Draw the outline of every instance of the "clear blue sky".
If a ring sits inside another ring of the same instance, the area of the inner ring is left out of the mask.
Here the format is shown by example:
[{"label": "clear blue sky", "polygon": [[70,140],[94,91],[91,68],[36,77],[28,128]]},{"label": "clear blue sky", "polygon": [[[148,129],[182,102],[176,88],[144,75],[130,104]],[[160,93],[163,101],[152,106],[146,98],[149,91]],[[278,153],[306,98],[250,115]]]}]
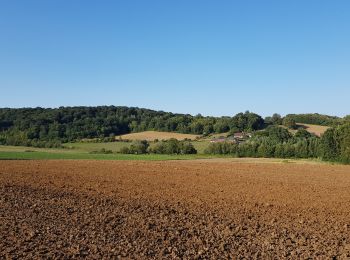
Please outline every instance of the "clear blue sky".
[{"label": "clear blue sky", "polygon": [[15,107],[38,106],[51,107],[81,105],[122,105],[143,107],[174,112],[209,115],[232,115],[241,111],[249,110],[265,116],[277,112],[281,114],[315,112],[342,116],[350,113],[350,1],[328,0],[253,1],[159,0],[122,1],[54,0],[0,0],[0,107]]}]

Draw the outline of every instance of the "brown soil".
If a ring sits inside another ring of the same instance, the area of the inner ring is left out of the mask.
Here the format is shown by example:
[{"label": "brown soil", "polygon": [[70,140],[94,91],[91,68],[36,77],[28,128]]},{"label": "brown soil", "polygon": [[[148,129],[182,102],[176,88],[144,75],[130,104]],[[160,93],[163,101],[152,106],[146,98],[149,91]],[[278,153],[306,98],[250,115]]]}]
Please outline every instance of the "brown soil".
[{"label": "brown soil", "polygon": [[0,161],[0,258],[96,258],[176,258],[294,258],[350,258],[350,167],[319,164],[289,164],[212,161],[177,161],[155,162],[121,161]]}]

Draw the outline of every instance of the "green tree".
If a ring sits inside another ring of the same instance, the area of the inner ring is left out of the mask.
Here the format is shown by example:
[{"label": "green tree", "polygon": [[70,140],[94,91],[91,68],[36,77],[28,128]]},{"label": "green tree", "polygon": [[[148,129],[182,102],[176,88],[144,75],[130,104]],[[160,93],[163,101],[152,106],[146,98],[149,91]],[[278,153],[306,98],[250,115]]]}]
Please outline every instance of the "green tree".
[{"label": "green tree", "polygon": [[335,160],[340,157],[340,150],[339,143],[337,139],[337,134],[335,129],[334,128],[330,128],[323,134],[321,139],[322,151],[322,157],[327,160]]},{"label": "green tree", "polygon": [[302,128],[300,130],[299,128],[295,135],[295,137],[300,138],[311,138],[313,135],[306,130]]},{"label": "green tree", "polygon": [[283,120],[283,125],[288,128],[291,129],[296,129],[297,127],[295,119],[291,117],[285,117]]},{"label": "green tree", "polygon": [[340,147],[340,161],[341,161],[345,163],[350,163],[350,123],[348,123],[346,124],[341,126],[337,128],[338,143],[338,147]]},{"label": "green tree", "polygon": [[132,142],[129,149],[130,153],[135,154],[143,154],[147,153],[147,150],[149,146],[149,143],[145,140],[136,140]]},{"label": "green tree", "polygon": [[276,113],[274,113],[271,118],[271,123],[275,125],[281,125],[283,120],[282,119],[281,115]]},{"label": "green tree", "polygon": [[194,147],[192,143],[187,141],[182,141],[184,142],[181,142],[180,148],[181,154],[197,154],[197,150]]},{"label": "green tree", "polygon": [[277,142],[285,142],[289,140],[292,136],[290,132],[288,130],[278,126],[269,126],[265,131],[265,133],[261,133],[265,135],[266,135]]}]

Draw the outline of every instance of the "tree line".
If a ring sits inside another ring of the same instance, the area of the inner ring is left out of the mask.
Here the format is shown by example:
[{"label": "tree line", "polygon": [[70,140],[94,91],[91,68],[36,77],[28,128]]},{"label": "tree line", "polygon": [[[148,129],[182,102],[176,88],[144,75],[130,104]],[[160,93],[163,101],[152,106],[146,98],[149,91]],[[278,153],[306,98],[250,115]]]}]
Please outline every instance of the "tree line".
[{"label": "tree line", "polygon": [[289,114],[284,118],[289,118],[289,119],[299,123],[308,124],[320,125],[325,126],[336,126],[341,124],[350,119],[349,117],[341,118],[334,116],[323,115],[316,113],[312,114]]},{"label": "tree line", "polygon": [[174,132],[205,135],[213,133],[221,133],[231,131],[251,131],[263,129],[265,125],[263,118],[256,114],[248,112],[238,114],[231,117],[205,117],[199,114],[195,116],[184,114],[177,114],[140,108],[128,107],[101,106],[97,107],[74,107],[46,108],[26,108],[14,109],[6,108],[0,109],[0,144],[13,145],[38,146],[58,146],[62,143],[94,138],[113,140],[114,136],[133,132],[137,132],[149,130]]},{"label": "tree line", "polygon": [[149,142],[145,140],[136,140],[131,143],[130,147],[124,147],[120,149],[120,152],[126,154],[144,154],[148,153],[161,154],[197,154],[197,150],[196,150],[191,142],[186,140],[182,141],[177,140],[172,138],[173,139],[159,141],[155,142],[152,147]]},{"label": "tree line", "polygon": [[[60,147],[62,143],[95,138],[104,141],[110,141],[115,140],[115,136],[128,133],[149,130],[164,131],[205,135],[228,132],[233,133],[238,131],[253,132],[253,138],[241,144],[220,143],[210,145],[206,152],[214,154],[230,154],[236,156],[295,158],[320,158],[324,160],[350,162],[350,115],[343,118],[317,114],[292,114],[282,117],[278,113],[264,119],[259,115],[248,111],[229,117],[213,117],[198,115],[194,116],[187,114],[179,114],[132,107],[100,106],[95,107],[25,108],[14,109],[8,108],[0,108],[0,144],[7,145],[18,145],[42,147]],[[194,152],[191,146],[187,143],[171,142],[161,142],[151,148],[147,147],[145,151],[156,153],[187,153]],[[297,129],[297,123],[317,124],[331,126],[320,138],[300,128],[293,136],[286,128]],[[135,143],[135,149],[127,152],[135,153],[137,145]],[[285,128],[279,127],[284,124]]]},{"label": "tree line", "polygon": [[211,143],[204,153],[211,154],[228,154],[237,157],[252,157],[275,158],[318,158],[327,161],[350,163],[350,123],[345,123],[345,124],[329,129],[320,137],[317,136],[308,132],[304,129],[300,129],[293,135],[285,128],[278,126],[268,126],[265,130],[258,132],[250,139],[243,143],[239,144],[226,142],[222,143]]}]

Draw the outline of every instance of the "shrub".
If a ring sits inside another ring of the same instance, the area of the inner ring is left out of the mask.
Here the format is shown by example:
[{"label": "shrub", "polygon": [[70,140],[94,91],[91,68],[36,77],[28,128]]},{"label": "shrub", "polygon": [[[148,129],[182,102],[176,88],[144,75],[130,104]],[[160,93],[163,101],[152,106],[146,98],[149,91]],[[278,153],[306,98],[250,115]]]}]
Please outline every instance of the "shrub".
[{"label": "shrub", "polygon": [[182,143],[180,150],[181,150],[181,154],[196,154],[197,152],[197,150],[196,150],[191,142],[182,142],[181,145]]},{"label": "shrub", "polygon": [[149,152],[151,153],[160,154],[196,154],[197,152],[192,143],[188,141],[179,141],[175,139],[169,139],[169,140],[157,142],[153,147],[149,148]]},{"label": "shrub", "polygon": [[123,147],[120,149],[120,153],[125,154],[129,154],[130,152],[130,151],[129,147],[125,147],[127,146]]},{"label": "shrub", "polygon": [[306,130],[302,128],[300,129],[296,132],[295,137],[300,138],[309,138],[313,136],[313,135]]},{"label": "shrub", "polygon": [[151,153],[160,154],[166,154],[166,145],[164,141],[159,141],[161,142],[157,142],[154,146],[149,148],[149,152]]},{"label": "shrub", "polygon": [[129,149],[129,153],[134,154],[143,154],[147,153],[147,148],[148,150],[149,145],[148,141],[144,140],[140,141],[141,140],[136,140],[132,142]]},{"label": "shrub", "polygon": [[111,150],[107,150],[104,148],[101,149],[96,151],[92,151],[89,153],[94,154],[111,154],[114,152]]},{"label": "shrub", "polygon": [[291,117],[285,117],[283,120],[283,125],[290,129],[296,129],[297,127],[295,119]]},{"label": "shrub", "polygon": [[268,126],[264,132],[263,130],[264,135],[268,136],[269,138],[273,139],[277,142],[285,142],[289,140],[292,136],[290,132],[288,130],[278,126]]}]

